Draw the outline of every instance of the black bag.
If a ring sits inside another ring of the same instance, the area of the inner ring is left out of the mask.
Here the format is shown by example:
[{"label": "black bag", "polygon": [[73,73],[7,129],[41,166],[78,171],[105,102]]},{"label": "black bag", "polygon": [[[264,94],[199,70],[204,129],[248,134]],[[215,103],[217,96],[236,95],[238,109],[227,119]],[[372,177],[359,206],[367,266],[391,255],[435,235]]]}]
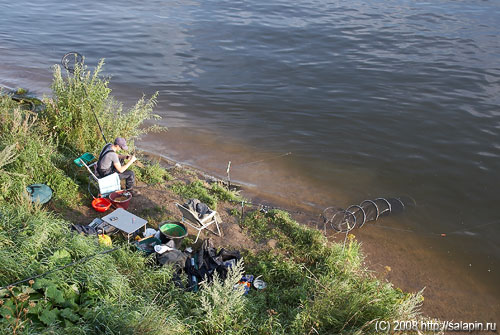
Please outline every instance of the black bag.
[{"label": "black bag", "polygon": [[186,260],[184,269],[188,276],[189,286],[193,286],[196,284],[192,277],[194,276],[197,282],[205,280],[210,283],[213,279],[214,272],[218,273],[219,277],[223,280],[227,277],[228,268],[224,264],[224,262],[234,259],[239,260],[241,256],[239,251],[227,251],[223,248],[218,252],[213,246],[212,239],[204,240],[201,248],[196,255],[194,263],[190,260],[194,257],[190,257]]},{"label": "black bag", "polygon": [[78,224],[71,224],[71,231],[75,231],[78,233],[80,233],[86,235],[97,235],[97,232],[95,228],[94,227]]}]

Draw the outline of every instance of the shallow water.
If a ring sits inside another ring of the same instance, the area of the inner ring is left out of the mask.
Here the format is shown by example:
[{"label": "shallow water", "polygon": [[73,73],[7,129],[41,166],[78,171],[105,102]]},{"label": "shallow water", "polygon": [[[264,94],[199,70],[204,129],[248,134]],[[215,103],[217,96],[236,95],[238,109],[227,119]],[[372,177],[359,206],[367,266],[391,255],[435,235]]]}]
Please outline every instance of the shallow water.
[{"label": "shallow water", "polygon": [[[54,1],[20,1],[2,4],[0,18],[0,84],[9,88],[28,87],[39,94],[49,93],[50,69],[66,52],[75,50],[85,55],[89,66],[106,57],[105,72],[111,75],[114,92],[129,105],[143,93],[161,92],[157,111],[163,118],[161,124],[170,127],[169,134],[148,136],[138,143],[142,148],[195,165],[223,177],[231,160],[230,179],[257,186],[264,192],[319,211],[328,206],[347,207],[367,199],[405,195],[416,199],[418,208],[385,225],[431,238],[430,248],[455,266],[471,273],[500,297],[496,283],[500,278],[500,216],[498,212],[500,130],[500,43],[498,37],[500,5],[497,1],[435,1],[431,2],[397,1],[260,1],[120,1],[73,3]],[[445,232],[446,238],[433,240]]]}]

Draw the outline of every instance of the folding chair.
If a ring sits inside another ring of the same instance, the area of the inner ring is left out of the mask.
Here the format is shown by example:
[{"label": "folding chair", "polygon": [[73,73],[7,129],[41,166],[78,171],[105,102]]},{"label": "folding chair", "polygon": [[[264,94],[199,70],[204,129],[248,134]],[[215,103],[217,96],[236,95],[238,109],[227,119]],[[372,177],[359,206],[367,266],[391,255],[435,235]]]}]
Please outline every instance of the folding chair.
[{"label": "folding chair", "polygon": [[[176,205],[182,214],[182,221],[198,231],[196,239],[194,243],[196,243],[202,230],[205,229],[216,235],[220,237],[222,236],[220,228],[218,223],[217,216],[217,212],[212,209],[212,212],[202,219],[199,218],[197,213],[192,211],[186,207],[177,203]],[[214,223],[217,229],[217,233],[208,228],[208,227]]]},{"label": "folding chair", "polygon": [[[92,180],[96,183],[99,190],[99,194],[103,197],[107,197],[110,193],[121,190],[121,186],[119,176],[116,172],[102,178],[98,178],[94,172],[90,168],[83,160],[79,161],[86,167],[90,174],[89,179],[89,192],[92,194],[90,191],[90,184]],[[95,162],[89,166],[95,166],[96,164]]]}]

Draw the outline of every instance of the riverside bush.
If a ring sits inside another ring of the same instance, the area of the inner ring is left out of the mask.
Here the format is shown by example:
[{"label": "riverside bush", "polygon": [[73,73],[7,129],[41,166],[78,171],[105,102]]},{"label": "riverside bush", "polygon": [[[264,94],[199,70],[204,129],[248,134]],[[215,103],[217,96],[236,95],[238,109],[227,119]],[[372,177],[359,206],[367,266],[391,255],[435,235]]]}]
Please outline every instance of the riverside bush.
[{"label": "riverside bush", "polygon": [[85,64],[77,64],[73,74],[67,73],[64,79],[61,69],[58,65],[54,66],[52,87],[53,97],[44,99],[46,106],[43,116],[48,123],[48,127],[57,138],[60,145],[77,153],[90,152],[96,155],[104,145],[101,133],[95,119],[94,112],[97,117],[108,142],[117,137],[123,137],[127,139],[131,139],[128,143],[130,148],[133,148],[133,139],[147,132],[161,129],[157,126],[147,127],[140,127],[144,121],[150,119],[159,119],[159,115],[153,114],[153,108],[156,104],[157,92],[147,101],[144,96],[128,111],[124,113],[122,104],[118,102],[110,95],[109,80],[100,76],[105,61],[101,60],[93,71],[89,71]]},{"label": "riverside bush", "polygon": [[244,330],[248,331],[250,327],[247,323],[251,320],[247,316],[248,311],[247,302],[243,296],[245,290],[240,286],[236,286],[244,273],[243,261],[241,261],[231,268],[226,279],[222,281],[215,272],[213,282],[209,284],[201,283],[200,302],[200,308],[204,316],[198,326],[202,334],[217,334],[244,333]]},{"label": "riverside bush", "polygon": [[172,176],[168,173],[169,172],[158,163],[160,162],[148,162],[141,168],[137,168],[140,170],[139,175],[141,176],[141,180],[146,183],[150,185],[154,185],[159,184],[167,180],[171,180]]}]

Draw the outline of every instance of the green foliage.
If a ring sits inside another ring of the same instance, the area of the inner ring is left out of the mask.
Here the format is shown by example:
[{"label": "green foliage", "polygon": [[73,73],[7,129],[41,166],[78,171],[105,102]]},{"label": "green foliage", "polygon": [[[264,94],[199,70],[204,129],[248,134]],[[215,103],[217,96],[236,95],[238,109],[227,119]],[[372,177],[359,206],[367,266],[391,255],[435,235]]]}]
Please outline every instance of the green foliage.
[{"label": "green foliage", "polygon": [[239,201],[243,200],[240,196],[224,187],[218,183],[214,182],[211,186],[210,193],[215,196],[217,200],[222,201]]},{"label": "green foliage", "polygon": [[[18,88],[15,90],[11,91],[6,94],[16,103],[18,108],[22,110],[34,112],[36,113],[42,111],[44,108],[43,102],[39,99],[33,95],[27,90],[23,88]],[[0,89],[0,94],[4,93]]]},{"label": "green foliage", "polygon": [[166,180],[172,180],[172,176],[168,173],[169,172],[158,163],[160,162],[149,163],[148,161],[143,168],[139,168],[140,170],[141,181],[142,181],[148,184],[153,185],[162,183]]},{"label": "green foliage", "polygon": [[27,90],[23,88],[17,88],[16,93],[16,94],[21,95],[25,95],[27,92]]},{"label": "green foliage", "polygon": [[192,246],[194,243],[194,239],[193,239],[189,237],[186,237],[182,240],[181,245],[181,250],[186,249],[188,247]]},{"label": "green foliage", "polygon": [[[64,78],[58,65],[54,66],[54,70],[52,87],[54,98],[44,98],[46,108],[43,114],[50,130],[54,133],[61,145],[69,148],[75,152],[89,152],[97,154],[104,144],[95,117],[97,117],[109,142],[118,137],[132,139],[149,131],[158,130],[158,127],[140,127],[145,120],[160,118],[152,112],[156,103],[157,93],[147,100],[143,97],[128,112],[123,112],[121,103],[119,103],[110,95],[109,80],[100,76],[104,63],[102,59],[93,72],[88,70],[86,65],[77,65],[73,75],[67,74],[67,78]],[[133,148],[133,139],[128,146]]]},{"label": "green foliage", "polygon": [[30,287],[31,286],[11,287],[7,289],[0,290],[0,330],[4,329],[6,331],[12,332],[13,334],[24,329],[29,322],[29,314],[36,305],[30,299],[30,295],[35,291]]},{"label": "green foliage", "polygon": [[241,213],[239,209],[235,208],[232,208],[230,211],[230,215],[238,217],[240,217]]},{"label": "green foliage", "polygon": [[[5,147],[0,153],[0,169],[5,166],[15,161],[18,156],[15,149],[16,149],[17,143],[15,143]],[[16,175],[15,173],[4,171],[6,170],[0,170],[2,174],[3,173],[6,174]],[[22,177],[24,175],[18,175]]]},{"label": "green foliage", "polygon": [[[96,237],[75,234],[68,231],[69,223],[56,217],[42,209],[21,204],[16,207],[2,202],[2,224],[0,228],[0,259],[2,266],[0,273],[0,286],[40,273],[48,271],[84,257],[93,257],[85,262],[48,274],[42,278],[37,279],[24,301],[13,313],[20,310],[21,314],[12,315],[9,319],[0,318],[0,329],[12,333],[13,326],[9,320],[18,320],[16,324],[21,325],[26,332],[40,332],[44,329],[49,329],[56,334],[66,334],[78,329],[78,333],[104,334],[111,330],[125,334],[168,334],[161,326],[168,326],[182,333],[188,333],[178,317],[178,313],[171,304],[172,299],[159,299],[158,294],[164,295],[170,292],[175,296],[177,291],[172,282],[173,270],[168,267],[157,269],[151,268],[151,259],[146,259],[140,254],[129,249],[127,245],[111,254],[95,255],[105,249],[97,243]],[[0,299],[4,300],[5,306],[12,307],[15,301],[5,300],[5,292],[0,292]],[[157,317],[157,322],[145,325],[140,315],[147,316],[146,321],[151,322]],[[22,310],[31,302],[35,304],[26,314]],[[21,287],[13,289],[25,293],[25,288]],[[7,313],[7,309],[2,309],[0,313]]]},{"label": "green foliage", "polygon": [[180,182],[174,183],[171,187],[172,191],[187,199],[191,198],[195,198],[206,204],[211,208],[216,210],[218,201],[228,201],[232,200],[236,201],[240,201],[241,197],[237,196],[232,192],[227,190],[221,186],[214,182],[209,188],[202,180],[196,179],[188,184]]},{"label": "green foliage", "polygon": [[171,188],[173,192],[178,194],[186,199],[193,198],[199,199],[202,202],[208,205],[211,209],[216,209],[217,204],[217,200],[214,196],[210,195],[207,188],[201,180],[197,179],[188,184],[186,184],[181,182],[177,182],[172,185]]},{"label": "green foliage", "polygon": [[19,109],[9,97],[3,96],[0,99],[0,155],[2,160],[0,170],[0,199],[7,199],[18,198],[24,194],[26,186],[32,183],[44,183],[50,186],[54,191],[54,197],[65,205],[78,200],[77,184],[67,176],[60,167],[64,157],[57,150],[57,146],[46,134],[46,125],[38,120],[33,114]]},{"label": "green foliage", "polygon": [[[300,225],[290,218],[289,214],[281,211],[272,211],[266,214],[255,212],[248,214],[242,224],[249,233],[258,238],[266,237],[277,239],[279,248],[271,253],[267,251],[247,255],[246,259],[250,272],[263,274],[263,279],[269,284],[267,289],[252,297],[252,306],[265,306],[266,310],[272,310],[273,318],[289,333],[304,333],[315,332],[333,334],[341,333],[354,334],[374,331],[373,320],[379,319],[388,320],[397,320],[405,317],[416,318],[421,301],[421,293],[407,295],[393,288],[391,284],[382,282],[372,276],[362,265],[362,257],[359,251],[359,245],[351,234],[345,250],[338,244],[329,245],[319,232]],[[266,317],[261,308],[256,308],[255,313],[260,313],[261,318]]]},{"label": "green foliage", "polygon": [[204,316],[202,321],[198,325],[202,334],[233,334],[242,333],[248,326],[246,321],[247,309],[246,307],[247,301],[243,298],[244,290],[242,286],[236,286],[244,273],[243,262],[239,262],[229,270],[226,280],[221,280],[216,272],[211,283],[201,283],[200,301],[201,305],[200,308]]}]

